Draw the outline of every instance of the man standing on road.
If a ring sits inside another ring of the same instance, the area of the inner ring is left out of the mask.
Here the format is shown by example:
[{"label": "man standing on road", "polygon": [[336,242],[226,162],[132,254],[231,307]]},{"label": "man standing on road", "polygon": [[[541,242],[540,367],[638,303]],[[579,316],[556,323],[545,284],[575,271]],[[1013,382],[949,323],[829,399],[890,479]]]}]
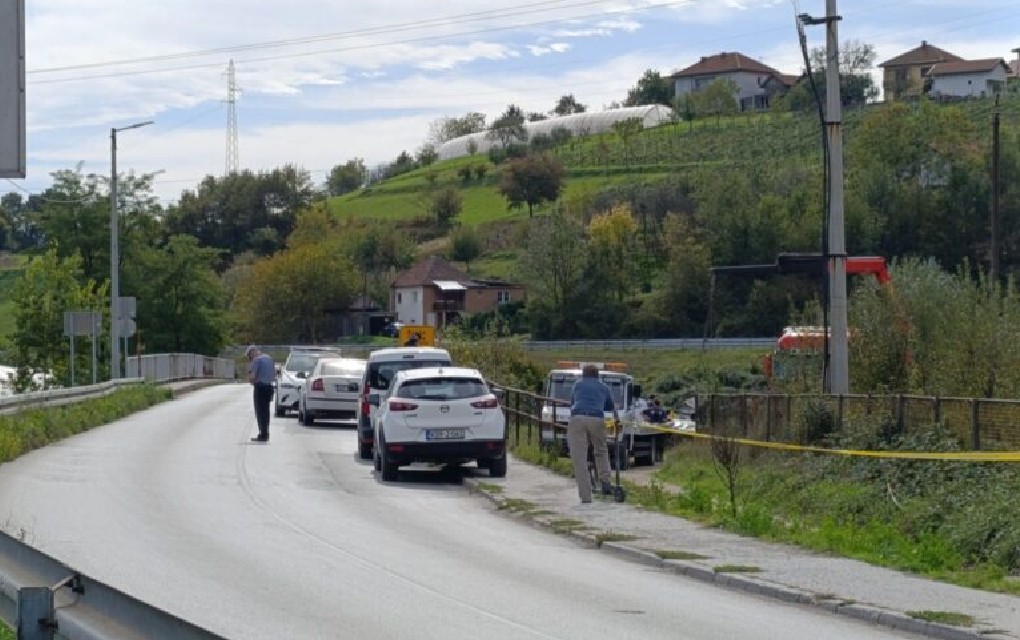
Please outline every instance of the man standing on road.
[{"label": "man standing on road", "polygon": [[275,365],[270,355],[261,352],[257,346],[252,345],[247,348],[245,353],[249,360],[248,379],[253,386],[254,409],[259,430],[259,435],[250,439],[254,442],[268,443],[269,438],[270,408],[274,390],[273,383],[275,379]]},{"label": "man standing on road", "polygon": [[618,424],[619,416],[608,387],[599,380],[597,366],[588,363],[582,369],[582,377],[573,386],[571,412],[567,429],[568,446],[581,503],[590,503],[592,499],[592,487],[587,465],[587,459],[589,442],[592,446],[597,474],[603,494],[609,495],[613,493],[610,470],[604,412],[611,410]]}]

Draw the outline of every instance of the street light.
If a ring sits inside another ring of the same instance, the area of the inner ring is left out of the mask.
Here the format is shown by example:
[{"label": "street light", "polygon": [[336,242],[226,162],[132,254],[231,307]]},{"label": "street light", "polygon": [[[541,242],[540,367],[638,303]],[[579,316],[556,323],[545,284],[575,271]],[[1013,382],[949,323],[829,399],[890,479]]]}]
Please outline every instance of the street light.
[{"label": "street light", "polygon": [[116,157],[117,153],[117,132],[134,129],[153,124],[153,121],[146,121],[119,128],[111,128],[111,173],[110,194],[111,202],[110,206],[111,246],[111,326],[110,330],[111,344],[111,379],[119,379],[121,375],[121,359],[119,337],[119,251],[117,173]]}]

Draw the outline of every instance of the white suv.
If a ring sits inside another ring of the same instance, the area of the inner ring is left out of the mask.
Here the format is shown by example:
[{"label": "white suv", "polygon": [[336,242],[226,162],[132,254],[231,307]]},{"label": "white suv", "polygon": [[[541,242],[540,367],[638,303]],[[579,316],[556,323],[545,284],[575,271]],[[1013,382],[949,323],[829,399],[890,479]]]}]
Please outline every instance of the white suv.
[{"label": "white suv", "polygon": [[405,370],[397,373],[387,394],[370,393],[369,403],[379,408],[374,418],[375,439],[374,456],[375,466],[385,481],[396,480],[398,467],[420,461],[457,463],[476,460],[480,468],[488,468],[492,477],[505,477],[507,469],[505,416],[497,398],[490,390],[478,370],[448,366]]},{"label": "white suv", "polygon": [[275,405],[275,415],[282,418],[288,410],[298,411],[300,398],[300,392],[306,378],[313,368],[318,359],[324,357],[340,357],[340,349],[333,347],[328,347],[308,346],[310,347],[292,347],[283,366],[279,371],[276,382]]}]

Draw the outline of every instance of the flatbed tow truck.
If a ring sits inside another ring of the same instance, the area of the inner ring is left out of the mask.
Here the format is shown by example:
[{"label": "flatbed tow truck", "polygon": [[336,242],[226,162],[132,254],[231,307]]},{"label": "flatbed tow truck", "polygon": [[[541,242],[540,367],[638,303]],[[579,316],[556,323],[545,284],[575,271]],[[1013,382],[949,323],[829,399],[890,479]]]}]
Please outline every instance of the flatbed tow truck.
[{"label": "flatbed tow truck", "polygon": [[[541,412],[542,420],[540,434],[542,446],[556,450],[562,456],[570,455],[565,431],[570,415],[570,399],[575,382],[581,378],[581,369],[587,364],[595,364],[599,370],[599,378],[610,390],[620,418],[621,430],[619,459],[621,469],[629,468],[632,458],[635,465],[652,465],[661,460],[669,433],[694,429],[694,423],[686,418],[668,422],[651,424],[641,415],[647,404],[641,398],[641,386],[636,384],[625,363],[615,362],[602,363],[598,362],[560,361],[549,373],[546,380],[545,397]],[[615,465],[616,458],[614,434],[608,433],[609,459]],[[605,412],[607,423],[613,419],[612,412]]]}]

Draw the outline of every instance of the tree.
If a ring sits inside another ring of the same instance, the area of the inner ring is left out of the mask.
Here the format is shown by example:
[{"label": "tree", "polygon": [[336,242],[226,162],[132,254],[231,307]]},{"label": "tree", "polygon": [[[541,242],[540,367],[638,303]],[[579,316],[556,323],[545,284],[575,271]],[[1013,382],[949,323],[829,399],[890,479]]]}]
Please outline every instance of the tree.
[{"label": "tree", "polygon": [[587,246],[584,227],[577,215],[563,211],[555,211],[547,217],[531,221],[525,248],[525,258],[520,265],[524,278],[529,284],[529,315],[531,319],[533,335],[539,339],[558,337],[573,337],[577,335],[576,309],[581,306],[579,293],[586,265]]},{"label": "tree", "polygon": [[147,247],[125,269],[125,282],[129,283],[138,300],[138,324],[148,351],[153,352],[217,354],[226,342],[225,298],[214,269],[218,259],[218,250],[200,247],[196,238],[186,235],[174,235],[161,247]]},{"label": "tree", "polygon": [[540,121],[548,119],[548,116],[546,114],[539,112],[529,112],[527,115],[527,122],[533,122]]},{"label": "tree", "polygon": [[634,117],[613,123],[612,128],[623,144],[628,161],[630,157],[631,145],[632,138],[643,129],[643,123],[641,119]]},{"label": "tree", "polygon": [[341,165],[334,166],[327,179],[327,189],[330,196],[338,196],[356,190],[365,184],[368,177],[368,172],[363,159],[359,158],[354,158]]},{"label": "tree", "polygon": [[430,212],[435,217],[437,225],[443,229],[447,228],[451,222],[461,211],[463,207],[463,199],[458,189],[454,187],[448,187],[435,195],[430,205]]},{"label": "tree", "polygon": [[504,150],[516,141],[525,142],[528,136],[525,124],[525,116],[522,110],[514,104],[510,104],[502,115],[494,121],[487,135],[488,139],[500,142]]},{"label": "tree", "polygon": [[419,166],[422,167],[428,166],[434,163],[438,158],[438,154],[434,145],[430,143],[426,143],[419,148],[416,155],[416,160]]},{"label": "tree", "polygon": [[462,225],[450,235],[450,249],[449,258],[453,260],[464,262],[466,270],[470,273],[470,263],[482,253],[482,243],[477,233],[473,228]]},{"label": "tree", "polygon": [[444,117],[433,121],[429,126],[429,131],[426,139],[431,144],[437,147],[449,140],[486,130],[486,114],[475,112],[470,112],[461,117]]},{"label": "tree", "polygon": [[510,160],[501,171],[498,190],[509,202],[510,208],[516,208],[524,204],[528,205],[529,217],[533,217],[533,207],[546,201],[553,201],[557,199],[562,189],[565,171],[561,162],[552,154],[532,154],[521,158]]},{"label": "tree", "polygon": [[584,113],[588,109],[585,105],[578,103],[573,94],[565,94],[559,98],[555,106],[551,112],[552,115],[561,116],[577,113]]},{"label": "tree", "polygon": [[318,203],[298,213],[294,228],[286,240],[287,247],[292,248],[304,245],[318,243],[336,236],[339,229],[339,224],[336,218],[325,205]]},{"label": "tree", "polygon": [[633,264],[636,258],[637,227],[628,204],[619,204],[603,214],[593,217],[587,228],[590,262],[590,269],[599,275],[592,279],[598,282],[598,292],[588,292],[593,296],[601,292],[606,293],[620,303],[633,288],[637,273]]},{"label": "tree", "polygon": [[331,315],[347,309],[359,288],[359,275],[354,264],[334,243],[319,243],[281,251],[271,257],[261,259],[253,265],[250,280],[239,290],[238,303],[239,320],[246,339],[264,342],[283,342],[300,341],[319,342],[327,339]]},{"label": "tree", "polygon": [[696,100],[699,112],[716,116],[718,125],[722,116],[735,114],[738,110],[737,96],[738,88],[735,82],[729,79],[717,78],[704,89],[696,94]]},{"label": "tree", "polygon": [[664,78],[655,70],[647,69],[635,86],[629,90],[623,106],[636,106],[656,104],[671,105],[674,91],[668,79]]},{"label": "tree", "polygon": [[[14,331],[10,337],[15,366],[36,371],[50,371],[61,384],[70,384],[70,364],[68,343],[63,334],[64,313],[68,311],[93,311],[102,313],[108,324],[109,296],[107,284],[84,278],[81,257],[77,254],[62,258],[54,247],[28,263],[20,279],[15,282],[10,299],[14,320]],[[77,371],[85,371],[89,365],[84,339],[77,343],[82,346],[76,366]]]},{"label": "tree", "polygon": [[308,173],[290,165],[267,172],[256,173],[244,171],[219,178],[208,175],[195,191],[183,191],[179,204],[166,212],[165,219],[166,230],[169,235],[190,234],[198,238],[201,245],[225,250],[230,255],[237,255],[251,250],[261,255],[267,255],[281,248],[292,228],[298,212],[311,204],[314,192]]},{"label": "tree", "polygon": [[[840,51],[840,81],[841,103],[845,106],[859,105],[871,102],[878,98],[879,90],[870,74],[876,55],[873,45],[857,40],[848,40],[843,42]],[[817,107],[810,81],[806,78],[796,84],[785,97],[785,103],[791,111],[814,111]],[[810,54],[814,84],[824,104],[826,93],[826,49],[822,47],[814,47]]]}]

